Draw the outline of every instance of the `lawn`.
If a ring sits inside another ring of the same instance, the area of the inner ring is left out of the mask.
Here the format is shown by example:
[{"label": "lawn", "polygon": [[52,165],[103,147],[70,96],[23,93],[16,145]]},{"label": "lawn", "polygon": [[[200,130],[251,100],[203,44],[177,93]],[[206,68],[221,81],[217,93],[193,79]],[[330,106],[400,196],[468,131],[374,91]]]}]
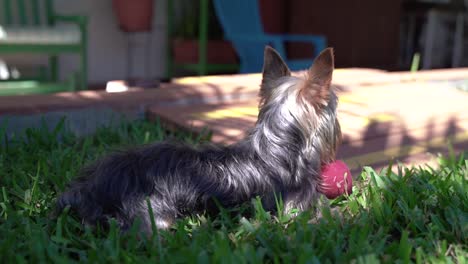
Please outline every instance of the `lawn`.
[{"label": "lawn", "polygon": [[[173,137],[195,143],[200,140],[190,135],[169,133],[156,123],[138,121],[130,123],[125,122],[113,128],[101,128],[91,136],[80,138],[64,130],[63,121],[54,130],[40,129],[30,129],[8,141],[4,140],[6,123],[0,126],[0,258],[2,263],[75,262],[113,263],[136,262],[207,263],[211,262],[234,263],[344,263],[407,262],[426,263],[466,263],[468,255],[467,241],[468,227],[468,162],[463,154],[439,158],[440,167],[401,168],[398,173],[384,171],[378,172],[366,167],[356,181],[353,194],[346,198],[340,198],[331,201],[332,210],[341,212],[341,217],[332,214],[329,209],[324,209],[322,218],[314,221],[311,212],[305,212],[293,219],[284,213],[274,216],[263,210],[256,200],[252,209],[245,207],[237,208],[232,212],[224,210],[218,217],[198,216],[180,220],[171,230],[155,232],[151,237],[138,236],[135,225],[130,232],[121,234],[112,223],[109,230],[97,229],[82,226],[79,221],[66,211],[57,217],[52,216],[56,196],[77,173],[82,166],[113,150]],[[254,213],[248,218],[244,218],[241,213],[246,210]]]}]

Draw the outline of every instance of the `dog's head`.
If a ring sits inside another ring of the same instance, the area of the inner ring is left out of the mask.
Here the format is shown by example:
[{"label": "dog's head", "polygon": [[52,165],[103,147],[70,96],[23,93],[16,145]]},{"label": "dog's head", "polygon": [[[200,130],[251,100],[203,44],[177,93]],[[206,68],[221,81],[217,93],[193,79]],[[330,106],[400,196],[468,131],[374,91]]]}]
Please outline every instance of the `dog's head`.
[{"label": "dog's head", "polygon": [[263,129],[271,135],[268,140],[275,144],[296,144],[302,153],[308,156],[320,157],[322,164],[330,162],[335,159],[336,150],[341,139],[340,125],[337,119],[336,110],[338,101],[331,85],[334,63],[333,48],[328,48],[321,52],[308,70],[306,76],[302,78],[292,76],[288,67],[277,52],[272,47],[266,47],[264,54],[263,78],[260,91],[260,108],[258,124],[263,124]]}]

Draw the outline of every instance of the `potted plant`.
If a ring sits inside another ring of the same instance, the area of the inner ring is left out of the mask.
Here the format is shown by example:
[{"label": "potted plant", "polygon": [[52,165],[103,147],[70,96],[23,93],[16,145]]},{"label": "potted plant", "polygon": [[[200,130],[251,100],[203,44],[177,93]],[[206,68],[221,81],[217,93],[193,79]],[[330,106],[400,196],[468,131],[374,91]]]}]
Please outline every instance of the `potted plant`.
[{"label": "potted plant", "polygon": [[[171,43],[174,63],[197,63],[199,59],[200,16],[200,1],[180,0],[176,1],[178,14],[174,14],[173,24],[174,29],[171,35]],[[207,36],[207,62],[214,64],[237,64],[237,56],[235,51],[230,42],[223,40],[223,31],[218,21],[211,1],[208,1]]]},{"label": "potted plant", "polygon": [[153,16],[153,12],[154,0],[113,0],[113,7],[119,26],[123,31],[128,32],[144,32],[151,31],[152,22]]},{"label": "potted plant", "polygon": [[[114,12],[120,29],[126,33],[144,32],[147,33],[151,32],[152,27],[154,4],[154,0],[112,0]],[[127,76],[124,84],[130,86],[149,87],[157,87],[159,84],[159,80],[152,78],[149,69],[149,57],[147,53],[146,55],[145,67],[146,77],[133,77]],[[128,73],[130,73],[132,65],[131,60],[126,63]],[[111,83],[109,87],[119,85],[119,81],[114,83]],[[131,54],[132,49],[129,47],[129,53]]]}]

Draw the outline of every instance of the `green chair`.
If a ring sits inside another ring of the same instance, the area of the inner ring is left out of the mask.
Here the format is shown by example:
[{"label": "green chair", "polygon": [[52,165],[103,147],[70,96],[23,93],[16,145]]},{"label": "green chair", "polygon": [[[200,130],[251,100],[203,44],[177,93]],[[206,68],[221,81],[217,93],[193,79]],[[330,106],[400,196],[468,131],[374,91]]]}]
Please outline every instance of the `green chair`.
[{"label": "green chair", "polygon": [[[76,81],[72,81],[75,90],[78,85],[78,88],[82,90],[87,88],[87,17],[74,15],[72,16],[68,15],[66,16],[55,13],[52,0],[0,0],[0,54],[13,54],[17,53],[38,54],[44,54],[48,56],[49,60],[49,66],[48,73],[36,80],[42,81],[46,80],[51,82],[48,89],[44,89],[48,85],[18,85],[18,89],[17,93],[44,93],[70,89],[70,82],[65,86],[57,85],[58,77],[58,56],[61,54],[71,53],[78,54],[80,62],[78,78],[71,77],[72,80],[77,79]],[[15,93],[14,85],[9,82],[7,86],[11,87],[4,90],[0,90],[0,95]]]}]

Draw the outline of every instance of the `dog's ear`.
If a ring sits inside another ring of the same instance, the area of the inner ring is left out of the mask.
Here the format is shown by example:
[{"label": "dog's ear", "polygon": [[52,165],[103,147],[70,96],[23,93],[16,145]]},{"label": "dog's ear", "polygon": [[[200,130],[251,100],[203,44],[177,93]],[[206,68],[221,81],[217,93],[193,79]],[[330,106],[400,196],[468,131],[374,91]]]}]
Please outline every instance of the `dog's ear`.
[{"label": "dog's ear", "polygon": [[276,80],[281,77],[290,76],[291,73],[287,65],[276,50],[269,46],[267,46],[264,51],[263,79],[262,80],[262,89],[266,89],[270,86],[269,83]]},{"label": "dog's ear", "polygon": [[330,94],[330,89],[334,67],[334,56],[332,48],[327,48],[319,54],[308,71],[308,73],[305,86],[301,89],[301,95],[305,97],[306,100],[315,106],[326,106],[328,102]]}]

